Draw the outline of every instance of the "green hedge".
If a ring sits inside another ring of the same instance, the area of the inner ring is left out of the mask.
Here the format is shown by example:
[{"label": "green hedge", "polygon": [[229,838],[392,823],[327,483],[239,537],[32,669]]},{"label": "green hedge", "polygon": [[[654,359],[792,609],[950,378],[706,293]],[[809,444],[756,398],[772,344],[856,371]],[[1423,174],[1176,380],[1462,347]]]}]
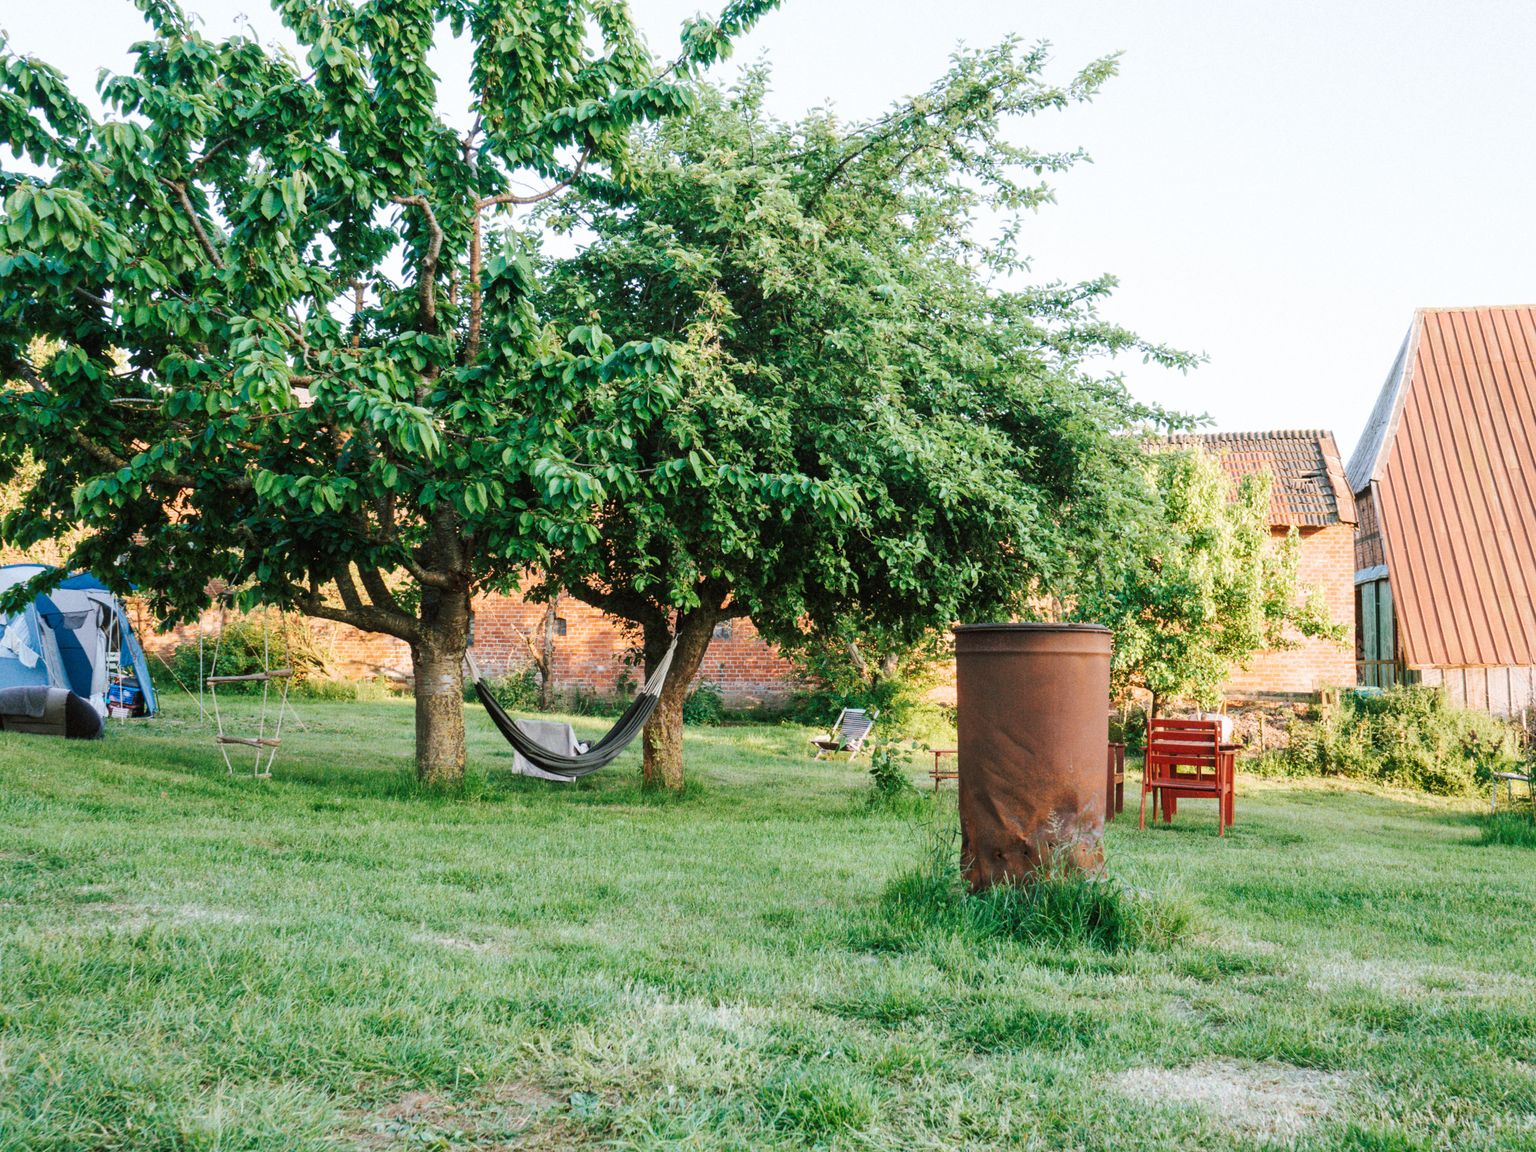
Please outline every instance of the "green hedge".
[{"label": "green hedge", "polygon": [[1289,747],[1273,757],[1272,765],[1287,773],[1350,777],[1411,788],[1438,795],[1464,795],[1486,784],[1492,773],[1519,768],[1525,757],[1520,730],[1485,713],[1449,706],[1441,690],[1422,687],[1398,687],[1378,693],[1345,692],[1338,704],[1323,707],[1316,719],[1299,722],[1291,728]]}]

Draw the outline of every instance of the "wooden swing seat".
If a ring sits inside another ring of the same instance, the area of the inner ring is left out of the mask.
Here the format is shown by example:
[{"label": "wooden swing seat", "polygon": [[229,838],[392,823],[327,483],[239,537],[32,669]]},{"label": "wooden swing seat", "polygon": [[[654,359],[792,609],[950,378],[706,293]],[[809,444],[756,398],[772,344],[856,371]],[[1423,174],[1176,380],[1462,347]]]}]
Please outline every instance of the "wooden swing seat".
[{"label": "wooden swing seat", "polygon": [[294,674],[291,668],[273,669],[268,672],[239,675],[219,676],[210,676],[205,679],[205,684],[214,685],[248,682],[260,682],[290,677]]}]

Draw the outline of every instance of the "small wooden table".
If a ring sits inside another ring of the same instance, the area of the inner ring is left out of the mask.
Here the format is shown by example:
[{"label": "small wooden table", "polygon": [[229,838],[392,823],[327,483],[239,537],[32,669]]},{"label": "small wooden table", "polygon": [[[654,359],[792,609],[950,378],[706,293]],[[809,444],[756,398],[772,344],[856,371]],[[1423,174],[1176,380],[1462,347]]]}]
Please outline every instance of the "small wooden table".
[{"label": "small wooden table", "polygon": [[939,790],[940,783],[944,780],[958,780],[958,765],[945,768],[942,764],[942,757],[952,757],[958,754],[958,749],[933,749],[934,766],[931,772],[935,792]]},{"label": "small wooden table", "polygon": [[1496,814],[1499,786],[1502,781],[1505,785],[1507,801],[1512,806],[1514,802],[1514,783],[1518,781],[1525,784],[1528,791],[1536,804],[1536,775],[1519,772],[1499,772],[1492,775],[1490,812]]}]

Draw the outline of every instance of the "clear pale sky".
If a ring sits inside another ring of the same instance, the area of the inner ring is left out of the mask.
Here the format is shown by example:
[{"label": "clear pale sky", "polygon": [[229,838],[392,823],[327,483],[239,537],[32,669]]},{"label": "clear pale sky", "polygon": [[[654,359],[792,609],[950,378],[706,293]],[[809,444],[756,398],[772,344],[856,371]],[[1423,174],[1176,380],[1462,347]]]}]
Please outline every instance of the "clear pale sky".
[{"label": "clear pale sky", "polygon": [[[1212,417],[1220,430],[1331,427],[1347,455],[1417,306],[1536,302],[1536,67],[1536,0],[1036,0],[787,0],[738,47],[736,62],[766,54],[775,68],[776,110],[786,117],[828,101],[850,119],[868,116],[935,79],[958,42],[980,47],[1012,34],[1052,42],[1059,79],[1097,55],[1122,52],[1121,72],[1094,104],[1029,123],[1019,137],[1044,147],[1086,147],[1095,161],[1058,180],[1059,203],[1032,218],[1023,238],[1039,279],[1081,279],[1111,271],[1122,284],[1106,315],[1151,337],[1208,354],[1210,363],[1185,376],[1132,362],[1121,365],[1138,396]],[[143,25],[128,0],[0,0],[0,21],[17,49],[42,55],[89,91],[101,66],[122,69]],[[226,34],[244,14],[264,38],[279,32],[262,0],[186,0],[212,34]],[[710,0],[630,0],[657,53],[671,53],[678,23]]]}]

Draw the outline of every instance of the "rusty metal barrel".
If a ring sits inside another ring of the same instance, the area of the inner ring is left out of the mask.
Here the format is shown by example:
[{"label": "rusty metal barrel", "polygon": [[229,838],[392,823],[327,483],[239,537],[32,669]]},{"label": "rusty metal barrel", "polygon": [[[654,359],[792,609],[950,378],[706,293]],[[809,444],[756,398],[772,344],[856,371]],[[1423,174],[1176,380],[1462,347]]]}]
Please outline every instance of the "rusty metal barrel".
[{"label": "rusty metal barrel", "polygon": [[997,623],[956,626],[959,796],[963,862],[971,889],[979,891],[1005,880],[1026,880],[1049,856],[1062,851],[1087,868],[1102,861],[1101,841],[1105,814],[1111,632],[1094,624]]}]

